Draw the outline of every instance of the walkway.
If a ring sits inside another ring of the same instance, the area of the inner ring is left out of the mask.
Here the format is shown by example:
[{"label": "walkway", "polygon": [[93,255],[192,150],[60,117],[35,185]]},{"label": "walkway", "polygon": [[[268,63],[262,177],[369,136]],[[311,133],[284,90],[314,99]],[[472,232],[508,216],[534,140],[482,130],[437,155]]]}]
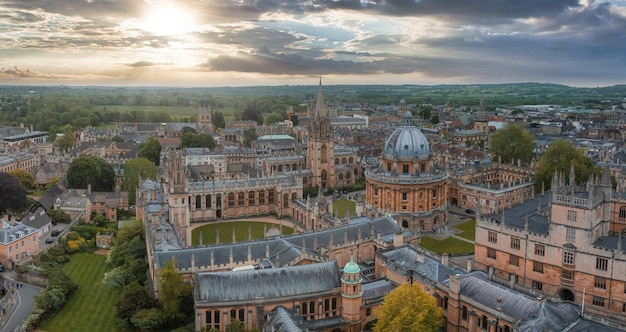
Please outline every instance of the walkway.
[{"label": "walkway", "polygon": [[34,307],[34,299],[41,292],[41,288],[27,284],[15,281],[15,275],[13,271],[5,271],[2,276],[4,279],[4,288],[8,291],[12,291],[13,301],[14,299],[13,305],[6,309],[7,311],[0,322],[0,331],[14,332],[23,331],[20,326],[28,317],[31,314]]}]

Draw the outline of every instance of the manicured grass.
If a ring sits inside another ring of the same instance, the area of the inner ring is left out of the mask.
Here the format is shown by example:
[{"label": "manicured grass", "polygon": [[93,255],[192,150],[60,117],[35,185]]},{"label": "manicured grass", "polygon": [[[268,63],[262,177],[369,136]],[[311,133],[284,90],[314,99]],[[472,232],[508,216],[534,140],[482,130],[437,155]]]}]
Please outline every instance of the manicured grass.
[{"label": "manicured grass", "polygon": [[476,221],[474,218],[463,223],[457,224],[454,228],[458,229],[459,230],[463,232],[456,234],[460,237],[473,241],[475,241]]},{"label": "manicured grass", "polygon": [[345,217],[346,213],[346,207],[348,207],[351,216],[354,216],[356,213],[356,203],[345,198],[343,198],[343,199],[335,201],[333,201],[333,209],[332,213],[337,213],[338,217],[342,218]]},{"label": "manicured grass", "polygon": [[425,236],[420,239],[420,244],[425,248],[436,253],[440,254],[447,253],[451,255],[456,254],[474,253],[474,244],[465,241],[450,237],[440,240],[431,237]]},{"label": "manicured grass", "polygon": [[105,256],[87,253],[77,253],[72,256],[69,262],[62,266],[62,270],[78,285],[78,289],[60,311],[47,320],[41,325],[40,329],[51,332],[82,331],[94,332],[123,331],[116,324],[116,305],[118,298],[118,291],[110,289],[99,283],[108,268],[105,264]]},{"label": "manicured grass", "polygon": [[[212,245],[216,244],[216,235],[219,230],[219,242],[223,244],[226,243],[232,243],[233,228],[236,235],[236,241],[241,242],[248,241],[249,237],[249,229],[251,233],[252,240],[264,239],[264,229],[268,230],[272,227],[280,228],[280,224],[275,224],[264,222],[240,221],[231,221],[233,222],[214,223],[208,224],[197,228],[192,231],[192,244],[196,246],[200,245],[199,237],[202,232],[202,245]],[[288,235],[293,233],[293,228],[283,225],[282,230],[282,235]]]}]

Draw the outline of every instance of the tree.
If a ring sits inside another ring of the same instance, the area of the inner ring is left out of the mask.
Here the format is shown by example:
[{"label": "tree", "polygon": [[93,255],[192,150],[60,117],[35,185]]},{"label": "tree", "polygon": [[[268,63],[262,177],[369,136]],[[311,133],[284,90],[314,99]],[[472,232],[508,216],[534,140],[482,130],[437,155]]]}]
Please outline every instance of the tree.
[{"label": "tree", "polygon": [[180,299],[182,284],[183,281],[181,273],[177,269],[176,264],[176,260],[173,256],[170,262],[166,261],[163,268],[159,269],[160,291],[159,301],[163,308],[166,314],[170,318],[175,318],[180,308]]},{"label": "tree", "polygon": [[438,307],[434,298],[424,291],[421,285],[405,283],[395,289],[385,296],[384,301],[379,310],[377,323],[374,327],[375,332],[416,331],[433,332],[439,329],[442,319],[442,309]]},{"label": "tree", "polygon": [[588,180],[591,174],[600,176],[601,172],[600,168],[596,167],[592,159],[585,155],[583,151],[574,147],[569,141],[560,139],[551,143],[538,163],[535,175],[536,190],[541,190],[542,184],[545,189],[550,188],[555,169],[559,174],[563,173],[566,177],[566,181],[568,181],[572,165],[574,166],[575,182],[579,184]]},{"label": "tree", "polygon": [[266,125],[270,125],[275,123],[283,121],[283,117],[281,114],[277,113],[272,113],[265,119],[265,123]]},{"label": "tree", "polygon": [[21,211],[27,207],[28,201],[26,196],[27,192],[26,188],[19,183],[13,176],[8,173],[0,173],[0,214],[10,211],[17,212]]},{"label": "tree", "polygon": [[107,192],[113,190],[115,178],[115,174],[113,169],[104,159],[93,156],[82,156],[71,162],[66,175],[69,187],[77,189],[86,189],[90,184],[93,191],[100,192]]},{"label": "tree", "polygon": [[33,189],[35,186],[35,179],[33,175],[29,172],[21,169],[17,169],[10,172],[8,173],[12,176],[23,186],[27,189]]},{"label": "tree", "polygon": [[160,155],[162,147],[159,141],[154,137],[150,137],[143,142],[139,144],[140,156],[146,158],[151,161],[158,167],[160,163]]},{"label": "tree", "polygon": [[212,113],[212,122],[215,127],[220,128],[225,128],[225,119],[223,113],[219,112],[220,111],[216,111]]},{"label": "tree", "polygon": [[433,115],[431,118],[431,123],[434,125],[436,125],[440,123],[440,119],[439,119],[438,115]]},{"label": "tree", "polygon": [[241,120],[249,120],[256,121],[260,126],[262,120],[259,116],[257,112],[254,109],[248,108],[242,113]]},{"label": "tree", "polygon": [[421,118],[424,119],[430,119],[432,115],[432,110],[433,110],[432,106],[428,105],[423,105],[419,113]]},{"label": "tree", "polygon": [[73,148],[76,144],[76,141],[71,125],[67,124],[63,129],[63,136],[56,139],[55,143],[60,150],[64,151],[68,151]]},{"label": "tree", "polygon": [[490,141],[490,152],[492,156],[492,160],[498,160],[504,163],[516,163],[520,159],[523,165],[528,165],[532,159],[533,153],[535,146],[533,135],[518,124],[511,123],[506,125],[506,127],[493,134]]},{"label": "tree", "polygon": [[148,309],[152,307],[156,304],[150,293],[148,291],[146,286],[141,285],[137,282],[133,282],[125,289],[123,291],[116,306],[117,308],[117,316],[119,321],[123,323],[122,325],[125,326],[129,324],[130,320],[137,311],[144,309]]},{"label": "tree", "polygon": [[156,180],[157,178],[157,167],[152,161],[142,157],[138,157],[130,160],[123,166],[124,174],[123,189],[129,191],[129,204],[135,204],[136,196],[135,190],[139,184],[139,176],[144,179],[150,178]]},{"label": "tree", "polygon": [[257,133],[256,132],[256,128],[252,127],[254,128],[249,128],[243,131],[243,142],[244,146],[248,147],[252,147],[251,146],[252,141],[257,139],[258,137]]},{"label": "tree", "polygon": [[197,148],[201,147],[216,148],[217,144],[211,135],[203,134],[198,134],[194,132],[186,132],[181,135],[181,142],[179,146],[189,148]]},{"label": "tree", "polygon": [[53,221],[53,223],[69,223],[71,220],[70,215],[63,211],[59,210],[54,210],[50,209],[46,211],[46,213]]}]

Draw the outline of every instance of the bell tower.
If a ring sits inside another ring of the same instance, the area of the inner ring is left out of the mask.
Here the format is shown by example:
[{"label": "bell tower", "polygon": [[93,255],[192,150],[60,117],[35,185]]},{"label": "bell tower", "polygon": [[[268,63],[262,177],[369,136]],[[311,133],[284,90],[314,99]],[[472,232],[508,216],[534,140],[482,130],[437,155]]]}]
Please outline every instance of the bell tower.
[{"label": "bell tower", "polygon": [[307,163],[308,167],[312,172],[312,178],[311,185],[322,188],[329,187],[334,187],[336,183],[334,164],[334,134],[324,104],[321,80],[320,79],[315,111],[308,128],[308,142]]}]

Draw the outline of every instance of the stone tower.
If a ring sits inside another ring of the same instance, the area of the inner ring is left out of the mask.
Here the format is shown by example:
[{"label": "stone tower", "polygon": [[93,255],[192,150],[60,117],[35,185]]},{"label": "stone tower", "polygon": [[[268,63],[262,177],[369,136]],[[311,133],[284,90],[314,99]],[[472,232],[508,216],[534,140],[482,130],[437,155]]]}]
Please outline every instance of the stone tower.
[{"label": "stone tower", "polygon": [[318,186],[321,188],[336,186],[336,181],[334,165],[334,136],[330,121],[325,108],[322,90],[321,77],[320,79],[315,111],[308,128],[308,150],[307,163],[312,172],[312,186]]},{"label": "stone tower", "polygon": [[214,127],[212,123],[212,111],[210,105],[206,104],[202,104],[198,109],[197,120],[198,132],[204,134],[212,134],[214,131]]},{"label": "stone tower", "polygon": [[358,326],[360,323],[360,311],[362,304],[362,283],[363,279],[360,275],[360,268],[358,264],[354,262],[352,254],[351,259],[343,268],[343,275],[341,279],[342,313],[342,317],[353,325],[357,325],[355,329],[350,329],[357,331],[359,330]]}]

